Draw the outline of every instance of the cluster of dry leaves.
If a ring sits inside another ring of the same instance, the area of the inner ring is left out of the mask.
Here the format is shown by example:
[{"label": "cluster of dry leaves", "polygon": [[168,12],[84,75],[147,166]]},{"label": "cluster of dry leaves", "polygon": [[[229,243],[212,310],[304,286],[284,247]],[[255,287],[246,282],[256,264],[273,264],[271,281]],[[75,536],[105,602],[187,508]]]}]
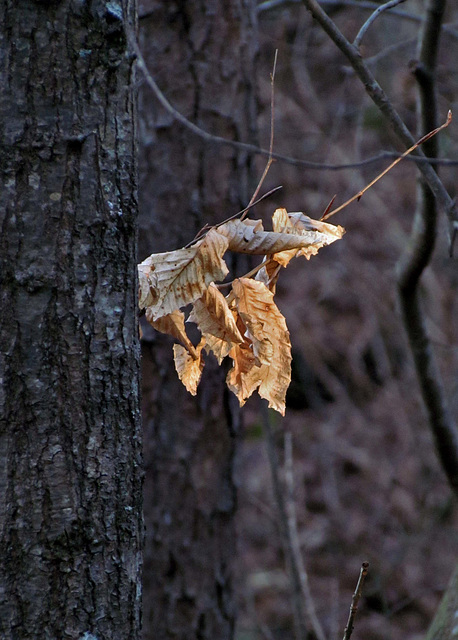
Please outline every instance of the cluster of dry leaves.
[{"label": "cluster of dry leaves", "polygon": [[[227,355],[234,362],[226,378],[227,386],[234,392],[242,406],[257,388],[259,395],[268,400],[269,406],[284,415],[286,393],[291,377],[291,344],[285,319],[273,300],[280,269],[287,266],[293,257],[302,256],[308,259],[322,247],[342,238],[344,231],[342,227],[311,219],[302,213],[289,213],[282,208],[276,210],[272,217],[273,231],[264,231],[261,220],[233,219],[211,229],[187,248],[151,255],[139,265],[139,307],[145,310],[147,321],[157,330],[171,335],[181,343],[173,346],[175,365],[180,379],[191,394],[195,396],[204,366],[203,352],[213,352],[220,364]],[[227,250],[264,256],[259,266],[248,274],[232,281],[228,295],[224,296],[217,283],[224,280],[229,272],[223,257]],[[196,323],[201,333],[201,340],[197,346],[193,345],[186,332],[183,308],[191,304],[192,308],[186,321]]]}]

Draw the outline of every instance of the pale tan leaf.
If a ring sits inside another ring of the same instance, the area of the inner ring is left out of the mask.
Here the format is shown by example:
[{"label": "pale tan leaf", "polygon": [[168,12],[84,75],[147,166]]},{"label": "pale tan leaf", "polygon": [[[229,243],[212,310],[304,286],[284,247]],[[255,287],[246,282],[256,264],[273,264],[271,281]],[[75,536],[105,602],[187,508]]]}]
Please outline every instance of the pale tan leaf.
[{"label": "pale tan leaf", "polygon": [[143,271],[139,269],[138,271],[139,283],[139,308],[143,309],[149,306],[154,303],[154,296],[153,298],[150,282],[147,276]]},{"label": "pale tan leaf", "polygon": [[220,363],[224,357],[226,357],[234,344],[242,343],[243,339],[237,327],[233,314],[229,308],[225,298],[214,284],[210,284],[203,296],[194,302],[193,309],[190,314],[188,320],[196,323],[207,342],[207,347],[212,350]]},{"label": "pale tan leaf", "polygon": [[158,254],[153,254],[139,265],[138,270],[148,279],[152,303],[148,305],[153,321],[193,302],[201,296],[212,281],[224,279],[228,272],[227,266],[222,258],[228,247],[228,239],[222,235],[215,229],[211,229],[205,237],[189,248]]},{"label": "pale tan leaf", "polygon": [[196,349],[195,348],[187,336],[184,323],[184,314],[178,309],[169,314],[162,316],[156,320],[152,320],[152,313],[151,308],[148,308],[145,315],[148,322],[158,331],[171,335],[182,343],[193,357],[197,357]]},{"label": "pale tan leaf", "polygon": [[229,249],[236,252],[260,255],[267,254],[271,254],[293,249],[298,249],[309,246],[310,240],[304,237],[302,232],[296,235],[292,232],[282,233],[264,231],[261,221],[234,219],[218,227],[218,232],[223,235],[228,239]]},{"label": "pale tan leaf", "polygon": [[229,353],[233,347],[233,343],[215,337],[209,334],[205,334],[206,340],[206,349],[207,353],[212,352],[215,356],[217,358],[218,364],[221,364],[223,360]]},{"label": "pale tan leaf", "polygon": [[229,307],[225,297],[212,282],[201,298],[195,301],[193,308],[189,316],[188,320],[196,323],[199,327],[202,333],[208,333],[225,340],[241,343],[243,339],[238,328],[233,314]]},{"label": "pale tan leaf", "polygon": [[173,345],[175,367],[178,374],[179,378],[186,388],[192,395],[196,395],[198,385],[200,381],[204,366],[204,362],[202,358],[202,349],[205,343],[203,338],[196,349],[196,358],[193,357],[186,348],[178,344]]},{"label": "pale tan leaf", "polygon": [[273,301],[273,295],[262,282],[247,278],[241,278],[234,281],[233,288],[237,308],[241,318],[247,328],[247,336],[252,343],[253,355],[261,365],[258,372],[252,367],[246,374],[240,373],[245,383],[249,388],[260,378],[258,393],[269,401],[269,407],[276,409],[284,416],[286,392],[291,379],[291,347],[288,329],[284,318]]},{"label": "pale tan leaf", "polygon": [[272,218],[273,228],[277,233],[291,234],[295,236],[300,235],[306,244],[298,250],[282,251],[272,256],[285,268],[293,257],[302,255],[308,259],[313,255],[317,254],[320,248],[330,244],[343,237],[345,231],[343,227],[334,225],[320,221],[314,220],[300,212],[288,213],[283,207],[275,211]]},{"label": "pale tan leaf", "polygon": [[241,407],[246,401],[259,386],[262,381],[261,368],[258,361],[254,355],[249,341],[245,341],[243,344],[234,346],[229,354],[233,361],[233,365],[226,378],[227,387],[237,396]]}]

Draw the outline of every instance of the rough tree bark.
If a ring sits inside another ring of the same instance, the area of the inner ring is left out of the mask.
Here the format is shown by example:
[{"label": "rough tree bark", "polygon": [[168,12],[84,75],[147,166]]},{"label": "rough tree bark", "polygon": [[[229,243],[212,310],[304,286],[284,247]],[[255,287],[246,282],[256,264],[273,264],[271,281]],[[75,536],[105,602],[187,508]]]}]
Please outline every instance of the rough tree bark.
[{"label": "rough tree bark", "polygon": [[95,0],[88,3],[71,0],[44,2],[2,0],[0,4],[1,96],[0,278],[1,288],[0,349],[0,636],[4,639],[138,639],[140,631],[141,503],[141,441],[138,400],[139,351],[136,324],[136,210],[135,111],[131,91],[133,62],[126,51],[125,22],[134,20],[134,4]]},{"label": "rough tree bark", "polygon": [[[233,475],[239,425],[238,411],[224,387],[224,374],[209,359],[196,399],[189,396],[177,378],[172,359],[172,341],[152,330],[145,332],[143,355],[145,450],[145,516],[147,528],[145,555],[144,602],[145,637],[152,640],[176,639],[227,640],[233,636],[235,611],[232,590],[231,564],[235,553],[234,518],[237,497]],[[256,49],[254,1],[238,0],[207,2],[194,0],[186,3],[166,3],[142,2],[139,9],[140,43],[148,66],[164,94],[181,113],[198,125],[212,133],[232,139],[255,142],[254,60]],[[221,221],[247,204],[250,196],[250,160],[245,154],[226,147],[207,145],[178,123],[158,105],[150,90],[145,85],[140,92],[140,257],[180,247],[190,241],[204,224]]]}]

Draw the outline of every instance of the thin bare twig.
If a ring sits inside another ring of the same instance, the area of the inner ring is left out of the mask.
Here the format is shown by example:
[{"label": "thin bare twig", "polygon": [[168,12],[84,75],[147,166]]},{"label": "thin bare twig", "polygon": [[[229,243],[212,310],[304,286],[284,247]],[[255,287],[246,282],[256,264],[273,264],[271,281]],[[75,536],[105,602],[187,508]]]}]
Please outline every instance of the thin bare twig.
[{"label": "thin bare twig", "polygon": [[370,27],[381,14],[386,11],[393,8],[407,0],[390,0],[382,5],[378,6],[375,10],[362,26],[354,40],[353,44],[358,50],[364,36]]},{"label": "thin bare twig", "polygon": [[238,217],[252,208],[271,195],[283,187],[280,185],[270,190],[257,199],[256,201],[252,202],[246,207],[234,214],[217,224],[212,226],[207,224],[201,229],[198,232],[194,238],[188,243],[183,248],[188,248],[196,242],[207,234],[209,230],[213,228],[217,228],[230,221]]},{"label": "thin bare twig", "polygon": [[[264,267],[271,263],[276,262],[273,258],[267,258],[266,260],[261,262],[244,275],[239,277],[250,278],[260,271]],[[221,283],[214,285],[219,289],[221,289],[229,287],[233,285],[234,281],[229,282]],[[233,293],[226,299],[229,305],[229,301],[233,299],[234,294]]]},{"label": "thin bare twig", "polygon": [[[367,10],[371,11],[375,10],[380,6],[377,2],[370,0],[321,0],[321,5],[338,8],[343,7],[353,7],[362,10]],[[301,3],[303,0],[266,0],[257,5],[257,12],[262,13],[273,9],[277,9],[282,7]],[[390,8],[386,13],[387,16],[402,18],[417,23],[423,22],[423,17],[410,12],[394,8]],[[442,29],[444,33],[458,40],[458,31],[453,23],[447,24],[442,24]]]},{"label": "thin bare twig", "polygon": [[[233,140],[211,134],[193,123],[180,113],[167,99],[159,87],[148,69],[133,32],[128,29],[127,33],[130,45],[137,58],[137,64],[145,80],[159,102],[168,113],[195,135],[208,143],[225,145],[237,149],[242,150],[253,155],[260,155],[291,164],[313,170],[322,170],[337,171],[358,168],[389,158],[395,157],[399,154],[391,152],[383,152],[377,155],[355,163],[331,164],[311,161],[274,152],[251,144]],[[458,160],[448,159],[438,161],[438,163],[453,165],[458,165]],[[428,161],[424,158],[411,159],[419,163]]]},{"label": "thin bare twig", "polygon": [[246,212],[274,193],[283,188],[280,184],[264,194],[256,200],[250,203],[243,209],[239,211],[220,223],[217,224],[216,227],[220,226],[225,223],[234,219]]},{"label": "thin bare twig", "polygon": [[307,573],[305,567],[300,546],[294,493],[294,477],[291,433],[286,430],[284,438],[285,464],[286,506],[288,521],[288,528],[291,541],[291,547],[294,554],[294,561],[297,566],[299,574],[302,594],[304,599],[306,614],[310,624],[318,640],[326,640],[323,629],[317,617],[314,601],[311,592]]},{"label": "thin bare twig", "polygon": [[[308,638],[307,629],[308,625],[318,640],[326,640],[323,630],[316,615],[300,550],[299,539],[297,533],[297,521],[295,512],[293,489],[291,442],[285,450],[285,477],[287,486],[285,490],[280,477],[280,466],[276,448],[274,435],[267,404],[262,402],[262,413],[269,464],[271,473],[274,496],[278,512],[278,523],[282,542],[290,573],[292,588],[292,598],[296,639],[303,639]],[[285,497],[289,491],[289,496]]]},{"label": "thin bare twig", "polygon": [[[321,0],[321,4],[324,6],[337,7],[352,7],[368,11],[366,10],[372,11],[377,9],[380,5],[376,2],[368,0]],[[301,0],[266,0],[257,5],[257,12],[260,13],[285,6],[301,3]],[[389,8],[388,14],[391,16],[400,17],[415,22],[420,22],[421,18],[413,13]]]},{"label": "thin bare twig", "polygon": [[[267,162],[260,180],[249,202],[247,209],[251,207],[253,202],[255,201],[273,161],[272,155],[273,151],[274,133],[274,104],[275,82],[275,75],[277,62],[278,48],[275,52],[272,74],[271,75],[271,109],[270,132],[269,154]],[[241,217],[242,221],[246,216],[246,212],[244,212]]]},{"label": "thin bare twig", "polygon": [[[302,0],[303,4],[348,60],[365,87],[367,93],[388,121],[392,129],[402,143],[407,147],[414,145],[415,141],[412,135],[387,96],[361,57],[358,50],[343,35],[333,21],[320,6],[316,0]],[[449,218],[451,226],[456,218],[456,209],[455,205],[431,164],[423,163],[418,166],[441,208]],[[415,155],[423,158],[427,158],[420,149],[416,149]]]},{"label": "thin bare twig", "polygon": [[[273,68],[271,76],[271,126],[270,133],[269,156],[262,175],[254,192],[247,206],[240,211],[226,219],[214,227],[206,225],[199,231],[195,237],[185,248],[190,246],[199,239],[205,236],[208,231],[212,228],[218,227],[239,216],[241,220],[245,219],[249,210],[262,200],[282,187],[280,186],[276,187],[265,194],[258,199],[256,199],[273,161],[272,157],[274,137],[274,96],[275,76],[278,52],[276,49],[274,59]],[[227,286],[232,283],[226,283],[221,286]],[[254,272],[254,273],[262,267],[260,265]],[[250,277],[248,275],[244,277]]]},{"label": "thin bare twig", "polygon": [[269,411],[265,402],[262,402],[262,414],[267,452],[271,474],[274,498],[278,512],[278,516],[277,521],[280,533],[281,540],[288,566],[291,582],[293,615],[296,640],[305,640],[307,636],[307,626],[302,595],[301,583],[299,571],[294,559],[294,555],[291,538],[289,532],[287,511],[286,506],[284,492],[280,476],[280,466],[277,453],[272,425],[270,419]]},{"label": "thin bare twig", "polygon": [[438,133],[450,124],[452,117],[451,111],[449,111],[446,120],[442,125],[427,133],[395,160],[360,191],[334,210],[326,211],[321,218],[321,220],[325,220],[334,215],[338,212],[345,208],[351,203],[356,200],[359,201],[364,193],[380,180],[384,176],[397,164],[419,147],[419,145],[426,143]]},{"label": "thin bare twig", "polygon": [[349,616],[344,632],[343,640],[350,640],[351,635],[354,628],[354,624],[356,615],[358,609],[359,601],[360,600],[365,579],[368,572],[369,564],[368,562],[364,562],[363,561],[355,591],[353,595],[350,609]]}]

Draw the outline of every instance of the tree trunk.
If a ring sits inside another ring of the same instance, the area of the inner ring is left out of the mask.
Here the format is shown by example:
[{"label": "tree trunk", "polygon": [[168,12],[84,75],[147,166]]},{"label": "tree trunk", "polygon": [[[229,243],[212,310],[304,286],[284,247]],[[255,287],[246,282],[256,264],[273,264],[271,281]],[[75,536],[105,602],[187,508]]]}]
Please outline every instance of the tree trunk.
[{"label": "tree trunk", "polygon": [[[144,501],[147,536],[145,552],[144,601],[145,638],[149,640],[182,639],[227,640],[233,637],[235,610],[232,588],[232,562],[235,554],[234,517],[236,506],[234,463],[238,442],[239,416],[235,398],[225,391],[225,374],[209,357],[196,399],[191,397],[180,383],[173,366],[172,341],[146,326],[143,355],[145,449],[146,476]],[[256,105],[254,96],[256,41],[254,3],[248,0],[206,2],[193,0],[185,3],[163,3],[143,2],[139,11],[141,42],[148,66],[164,94],[183,115],[207,131],[230,139],[256,142]],[[189,242],[203,225],[221,221],[247,204],[253,188],[250,157],[233,149],[204,143],[160,107],[149,89],[145,86],[140,93],[140,246],[142,259],[153,252],[175,249]]]},{"label": "tree trunk", "polygon": [[139,351],[136,324],[136,210],[135,111],[130,89],[132,81],[132,60],[127,53],[125,22],[134,20],[134,4],[113,2],[65,0],[58,2],[0,1],[1,72],[0,121],[2,125],[0,209],[1,234],[0,407],[0,636],[4,639],[138,639],[140,631],[141,503],[141,442],[138,400]]}]

